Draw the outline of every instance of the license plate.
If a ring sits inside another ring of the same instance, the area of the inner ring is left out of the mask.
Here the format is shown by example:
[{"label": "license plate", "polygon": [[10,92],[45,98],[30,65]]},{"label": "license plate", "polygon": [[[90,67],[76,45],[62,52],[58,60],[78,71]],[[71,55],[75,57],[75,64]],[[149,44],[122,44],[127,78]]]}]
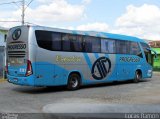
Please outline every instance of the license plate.
[{"label": "license plate", "polygon": [[14,82],[18,82],[18,78],[14,78],[13,80]]}]

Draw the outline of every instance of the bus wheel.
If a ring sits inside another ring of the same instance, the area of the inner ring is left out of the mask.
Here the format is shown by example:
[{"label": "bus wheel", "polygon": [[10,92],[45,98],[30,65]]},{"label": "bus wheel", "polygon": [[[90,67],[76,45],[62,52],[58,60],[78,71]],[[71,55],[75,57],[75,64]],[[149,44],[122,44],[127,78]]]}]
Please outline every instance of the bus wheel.
[{"label": "bus wheel", "polygon": [[135,73],[135,77],[133,81],[135,82],[133,83],[137,83],[141,80],[142,76],[141,72],[137,71]]},{"label": "bus wheel", "polygon": [[79,75],[75,73],[74,73],[70,75],[68,80],[67,89],[72,90],[77,90],[80,86],[81,79]]}]

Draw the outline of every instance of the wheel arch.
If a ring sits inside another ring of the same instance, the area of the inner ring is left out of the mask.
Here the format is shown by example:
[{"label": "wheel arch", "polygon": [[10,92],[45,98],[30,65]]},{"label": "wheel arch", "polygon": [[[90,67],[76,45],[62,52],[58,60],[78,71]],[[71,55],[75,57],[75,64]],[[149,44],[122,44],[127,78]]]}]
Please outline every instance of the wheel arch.
[{"label": "wheel arch", "polygon": [[136,69],[135,73],[136,72],[137,72],[141,74],[141,78],[143,78],[143,73],[141,69]]},{"label": "wheel arch", "polygon": [[82,86],[82,81],[83,77],[82,73],[80,71],[74,70],[75,71],[71,71],[69,72],[67,78],[68,76],[67,81],[68,83],[69,76],[73,74],[76,74],[80,76],[80,82]]}]

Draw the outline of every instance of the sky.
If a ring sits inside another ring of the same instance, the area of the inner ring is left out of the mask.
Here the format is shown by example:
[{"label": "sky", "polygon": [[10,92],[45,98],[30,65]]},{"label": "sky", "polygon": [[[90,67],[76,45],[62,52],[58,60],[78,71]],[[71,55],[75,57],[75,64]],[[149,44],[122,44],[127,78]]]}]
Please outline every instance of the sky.
[{"label": "sky", "polygon": [[[31,23],[37,25],[68,29],[75,30],[80,30],[99,31],[113,33],[128,35],[134,36],[145,39],[152,40],[160,40],[160,0],[34,0],[27,8],[27,4],[33,0],[25,0],[26,7],[25,14],[25,22]],[[15,2],[20,0],[0,0],[0,21],[0,26],[9,28],[14,26],[21,25],[21,3],[5,4],[1,5],[3,3],[11,2],[15,1]],[[20,21],[18,22],[1,22],[3,21]]]}]

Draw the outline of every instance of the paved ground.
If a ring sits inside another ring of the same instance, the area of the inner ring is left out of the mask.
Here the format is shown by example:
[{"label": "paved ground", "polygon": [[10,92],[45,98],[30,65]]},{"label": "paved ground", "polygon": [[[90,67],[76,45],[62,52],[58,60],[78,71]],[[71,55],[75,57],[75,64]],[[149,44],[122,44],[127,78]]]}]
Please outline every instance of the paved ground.
[{"label": "paved ground", "polygon": [[68,113],[82,113],[84,112],[91,113],[122,112],[160,112],[160,76],[157,72],[152,79],[148,79],[137,84],[129,82],[125,82],[100,85],[96,86],[90,86],[82,87],[82,89],[75,91],[67,91],[65,87],[56,87],[48,89],[46,88],[38,88],[19,86],[14,85],[7,82],[1,81],[0,84],[0,112],[20,112],[24,113],[28,112],[32,112],[37,113],[37,112]]}]

